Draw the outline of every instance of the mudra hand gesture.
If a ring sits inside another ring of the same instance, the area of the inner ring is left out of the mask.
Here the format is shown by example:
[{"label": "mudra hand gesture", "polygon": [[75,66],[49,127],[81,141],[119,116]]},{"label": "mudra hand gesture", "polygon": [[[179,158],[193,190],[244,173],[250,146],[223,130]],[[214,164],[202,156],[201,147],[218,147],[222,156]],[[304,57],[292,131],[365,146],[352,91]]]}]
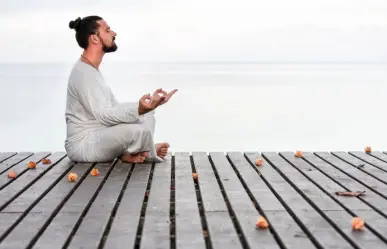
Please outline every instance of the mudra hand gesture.
[{"label": "mudra hand gesture", "polygon": [[152,96],[149,94],[143,95],[139,102],[139,114],[141,115],[155,109],[159,106],[164,104],[168,102],[171,97],[177,92],[177,88],[172,91],[168,93],[160,88],[154,92]]}]

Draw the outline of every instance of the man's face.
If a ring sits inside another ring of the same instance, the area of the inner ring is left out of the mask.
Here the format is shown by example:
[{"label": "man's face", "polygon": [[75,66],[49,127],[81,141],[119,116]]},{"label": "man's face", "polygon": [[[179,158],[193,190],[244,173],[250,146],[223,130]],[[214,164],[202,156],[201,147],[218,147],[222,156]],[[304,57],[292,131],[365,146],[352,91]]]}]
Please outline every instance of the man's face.
[{"label": "man's face", "polygon": [[98,22],[100,26],[98,31],[98,35],[100,39],[101,45],[102,43],[102,48],[105,53],[115,52],[117,49],[118,48],[114,40],[115,40],[116,33],[110,29],[109,25],[103,20],[98,21]]}]

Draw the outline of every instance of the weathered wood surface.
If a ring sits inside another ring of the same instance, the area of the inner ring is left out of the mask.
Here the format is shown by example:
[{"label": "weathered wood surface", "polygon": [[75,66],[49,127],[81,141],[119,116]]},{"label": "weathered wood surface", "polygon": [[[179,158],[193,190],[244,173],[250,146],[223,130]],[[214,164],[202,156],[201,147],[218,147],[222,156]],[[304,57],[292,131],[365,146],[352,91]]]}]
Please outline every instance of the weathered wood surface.
[{"label": "weathered wood surface", "polygon": [[[282,248],[387,248],[387,155],[384,151],[367,153],[356,151],[352,152],[304,152],[302,157],[295,157],[293,152],[213,152],[209,153],[201,152],[168,154],[164,163],[125,164],[118,160],[108,163],[72,163],[64,152],[22,152],[0,152],[0,249],[27,248],[147,248],[151,249],[172,248]],[[351,221],[355,215],[365,220],[365,227],[360,231],[351,230]],[[363,195],[350,197],[336,195],[336,191],[366,191]],[[255,225],[259,216],[265,217],[270,225],[268,229],[257,229]],[[74,182],[67,181],[69,172],[77,173],[78,179]],[[31,161],[38,163],[36,169],[28,169],[27,164]],[[10,169],[18,173],[15,179],[8,178]],[[256,166],[254,161],[260,157],[264,165]],[[97,168],[100,174],[96,176],[91,175],[92,168]],[[52,164],[42,164],[42,158],[49,158]],[[198,173],[198,179],[193,179],[193,173]]]}]

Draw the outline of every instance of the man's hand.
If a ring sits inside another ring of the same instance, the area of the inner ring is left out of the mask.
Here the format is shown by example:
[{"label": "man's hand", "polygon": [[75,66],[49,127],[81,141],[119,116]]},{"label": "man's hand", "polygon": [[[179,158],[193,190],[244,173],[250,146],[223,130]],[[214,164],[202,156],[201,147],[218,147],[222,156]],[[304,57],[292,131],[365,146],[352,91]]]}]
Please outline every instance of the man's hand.
[{"label": "man's hand", "polygon": [[153,97],[149,94],[144,95],[139,101],[139,106],[138,111],[140,115],[144,114],[155,109],[164,102],[166,98],[163,94],[162,96],[158,95],[164,91],[162,89],[158,89],[153,93]]},{"label": "man's hand", "polygon": [[[175,89],[168,93],[165,91],[161,89],[162,96],[165,96],[165,98],[160,105],[162,105],[168,102],[171,97],[179,90]],[[160,90],[159,88],[158,90]]]}]

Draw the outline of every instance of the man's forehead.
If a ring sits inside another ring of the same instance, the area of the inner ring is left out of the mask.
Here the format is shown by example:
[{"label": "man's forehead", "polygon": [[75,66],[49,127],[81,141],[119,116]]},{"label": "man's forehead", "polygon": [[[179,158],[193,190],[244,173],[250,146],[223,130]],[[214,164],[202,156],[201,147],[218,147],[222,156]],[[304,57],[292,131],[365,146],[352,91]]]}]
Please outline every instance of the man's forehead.
[{"label": "man's forehead", "polygon": [[101,29],[105,29],[109,28],[109,26],[106,21],[102,19],[103,20],[99,20],[98,22],[100,26]]}]

